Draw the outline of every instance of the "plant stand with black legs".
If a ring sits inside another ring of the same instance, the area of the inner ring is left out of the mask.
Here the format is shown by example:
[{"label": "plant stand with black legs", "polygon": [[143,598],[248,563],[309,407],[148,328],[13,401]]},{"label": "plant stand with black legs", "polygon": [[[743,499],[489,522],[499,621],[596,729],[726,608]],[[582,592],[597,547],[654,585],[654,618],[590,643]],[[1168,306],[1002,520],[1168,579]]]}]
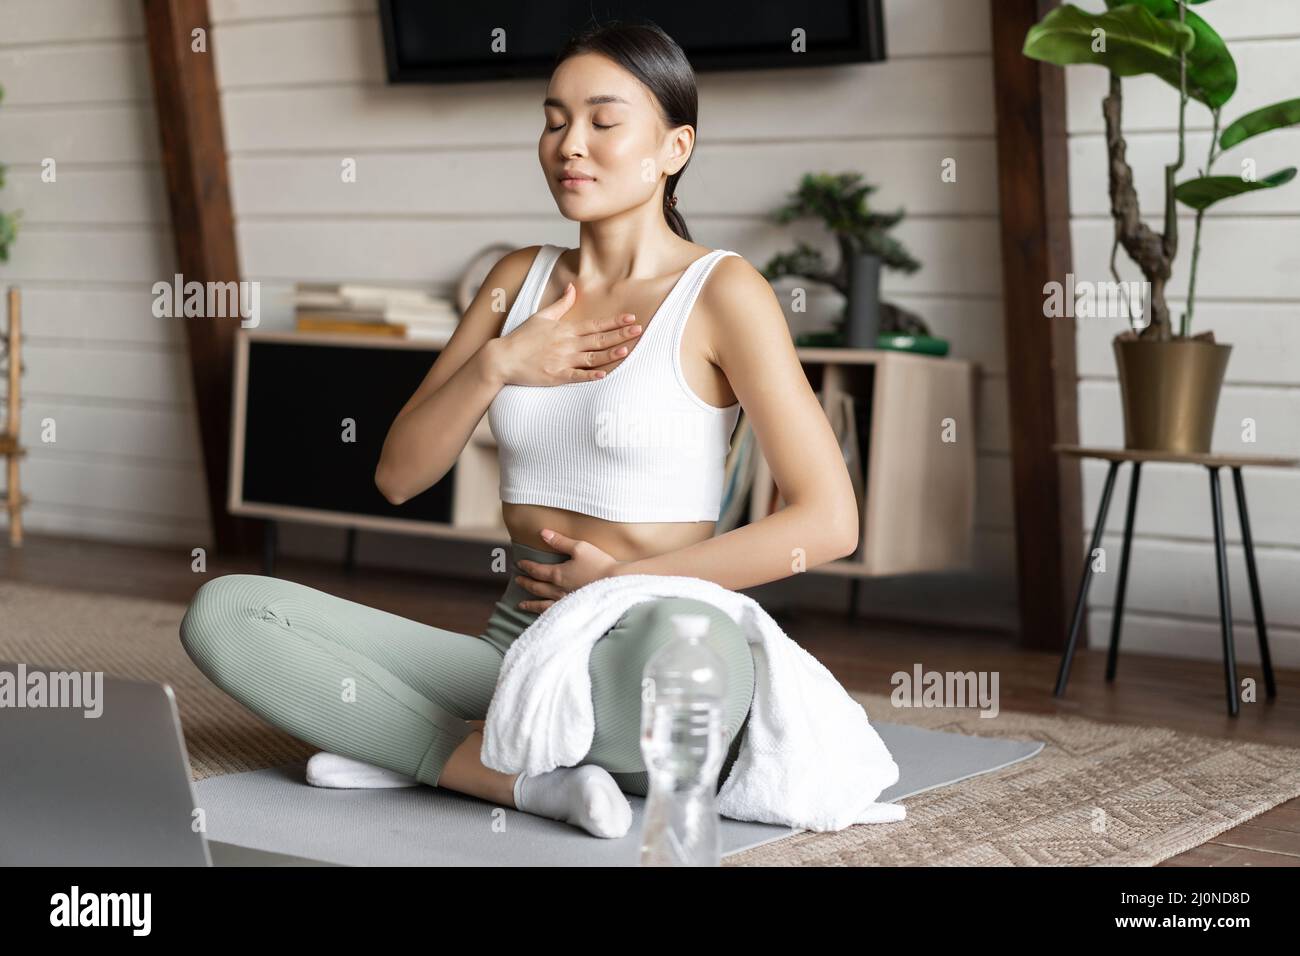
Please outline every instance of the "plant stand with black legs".
[{"label": "plant stand with black legs", "polygon": [[1245,494],[1240,470],[1245,466],[1295,467],[1300,459],[1265,456],[1250,456],[1095,448],[1056,444],[1053,449],[1063,455],[1108,460],[1109,466],[1077,596],[1069,635],[1056,681],[1054,696],[1063,696],[1077,645],[1091,579],[1094,557],[1100,545],[1117,472],[1124,462],[1133,463],[1106,667],[1106,682],[1112,682],[1115,676],[1141,467],[1147,461],[1198,464],[1208,469],[1215,542],[1215,553],[1228,711],[1234,717],[1240,713],[1219,469],[1228,467],[1232,474],[1267,699],[1275,699],[1276,691]]}]

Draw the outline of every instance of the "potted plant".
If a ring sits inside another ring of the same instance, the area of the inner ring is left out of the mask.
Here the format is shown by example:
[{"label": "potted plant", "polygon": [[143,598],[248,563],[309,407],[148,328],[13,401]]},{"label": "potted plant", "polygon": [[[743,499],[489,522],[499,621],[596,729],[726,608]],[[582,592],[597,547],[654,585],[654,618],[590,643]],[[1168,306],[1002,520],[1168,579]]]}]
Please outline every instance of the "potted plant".
[{"label": "potted plant", "polygon": [[[16,237],[18,225],[21,213],[10,214],[0,211],[0,262],[8,262],[9,247]],[[0,187],[4,186],[4,176],[6,168],[4,164],[0,163]],[[3,101],[3,87],[0,87],[0,101]]]},{"label": "potted plant", "polygon": [[929,335],[922,321],[908,313],[880,301],[879,282],[882,268],[898,269],[911,274],[921,266],[889,231],[905,216],[902,210],[889,214],[873,212],[867,208],[866,197],[877,188],[860,182],[860,173],[805,174],[786,204],[770,214],[774,221],[783,224],[801,216],[818,216],[835,236],[841,253],[835,269],[830,269],[819,251],[800,240],[795,250],[775,255],[761,272],[770,281],[786,276],[795,276],[830,285],[846,298],[846,309],[835,322],[835,343],[858,348],[875,348],[879,332],[906,332],[916,335]]},{"label": "potted plant", "polygon": [[[1213,164],[1225,151],[1256,135],[1300,122],[1300,98],[1281,102],[1249,113],[1221,129],[1222,109],[1237,89],[1237,67],[1224,41],[1205,20],[1186,7],[1206,0],[1105,0],[1107,10],[1092,14],[1068,3],[1054,9],[1027,32],[1023,52],[1029,57],[1062,66],[1082,63],[1102,66],[1110,71],[1108,95],[1101,101],[1107,147],[1111,209],[1116,231],[1110,259],[1112,275],[1119,281],[1114,259],[1119,245],[1142,272],[1150,292],[1145,324],[1125,331],[1113,341],[1124,411],[1125,448],[1208,453],[1218,401],[1231,346],[1216,342],[1212,330],[1191,335],[1203,216],[1211,205],[1248,192],[1279,187],[1296,176],[1293,166],[1261,178],[1249,174],[1249,163],[1240,175],[1212,175]],[[1177,154],[1164,168],[1164,232],[1157,232],[1143,221],[1122,132],[1122,77],[1152,74],[1179,90]],[[1179,249],[1178,202],[1196,212],[1188,276],[1186,308],[1175,331],[1166,297]],[[1210,111],[1213,127],[1208,153],[1196,176],[1176,181],[1186,162],[1186,113],[1189,100],[1195,100]]]}]

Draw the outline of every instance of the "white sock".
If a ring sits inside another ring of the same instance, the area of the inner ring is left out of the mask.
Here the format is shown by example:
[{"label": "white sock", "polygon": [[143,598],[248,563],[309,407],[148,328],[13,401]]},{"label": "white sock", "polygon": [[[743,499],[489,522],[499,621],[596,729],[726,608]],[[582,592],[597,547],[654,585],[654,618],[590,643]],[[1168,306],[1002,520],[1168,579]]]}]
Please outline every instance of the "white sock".
[{"label": "white sock", "polygon": [[604,768],[589,764],[575,767],[564,767],[536,775],[519,774],[514,786],[514,798],[516,807],[527,812],[571,823],[599,837],[618,838],[626,835],[631,826],[633,816],[631,806],[613,778]]},{"label": "white sock", "polygon": [[400,773],[340,755],[327,752],[318,752],[307,761],[306,778],[309,784],[316,787],[350,789],[393,788],[415,786],[419,781]]}]

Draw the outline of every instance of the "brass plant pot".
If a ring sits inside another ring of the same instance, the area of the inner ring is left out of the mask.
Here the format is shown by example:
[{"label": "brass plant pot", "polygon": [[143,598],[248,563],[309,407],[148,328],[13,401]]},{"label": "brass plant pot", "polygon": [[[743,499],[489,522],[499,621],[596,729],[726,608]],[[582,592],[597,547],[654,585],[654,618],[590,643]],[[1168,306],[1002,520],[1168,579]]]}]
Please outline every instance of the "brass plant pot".
[{"label": "brass plant pot", "polygon": [[1210,452],[1217,405],[1232,346],[1195,339],[1178,339],[1162,342],[1131,339],[1114,341],[1124,418],[1125,448],[1132,450],[1155,450],[1182,453]]}]

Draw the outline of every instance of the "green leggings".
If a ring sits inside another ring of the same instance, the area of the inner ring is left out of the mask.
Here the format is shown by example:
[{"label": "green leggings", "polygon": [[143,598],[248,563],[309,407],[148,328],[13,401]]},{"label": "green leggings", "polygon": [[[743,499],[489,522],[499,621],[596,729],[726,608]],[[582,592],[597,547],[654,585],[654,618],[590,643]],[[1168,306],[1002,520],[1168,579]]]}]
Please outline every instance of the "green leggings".
[{"label": "green leggings", "polygon": [[[509,582],[482,635],[473,636],[420,623],[283,579],[254,574],[225,574],[201,585],[180,624],[180,639],[187,653],[208,678],[262,718],[315,747],[405,774],[429,785],[437,785],[447,759],[473,729],[465,721],[485,719],[506,649],[539,614],[517,608],[518,601],[538,599],[514,581],[520,558],[549,564],[569,559],[566,555],[509,543]],[[670,615],[684,612],[708,615],[713,621],[707,641],[727,665],[724,723],[729,749],[718,779],[720,789],[738,753],[754,687],[753,658],[739,625],[714,605],[692,599],[658,598],[632,606],[594,646],[589,660],[595,733],[590,751],[581,761],[607,769],[625,792],[645,796],[648,781],[640,749],[641,681],[647,659],[673,636]]]}]

